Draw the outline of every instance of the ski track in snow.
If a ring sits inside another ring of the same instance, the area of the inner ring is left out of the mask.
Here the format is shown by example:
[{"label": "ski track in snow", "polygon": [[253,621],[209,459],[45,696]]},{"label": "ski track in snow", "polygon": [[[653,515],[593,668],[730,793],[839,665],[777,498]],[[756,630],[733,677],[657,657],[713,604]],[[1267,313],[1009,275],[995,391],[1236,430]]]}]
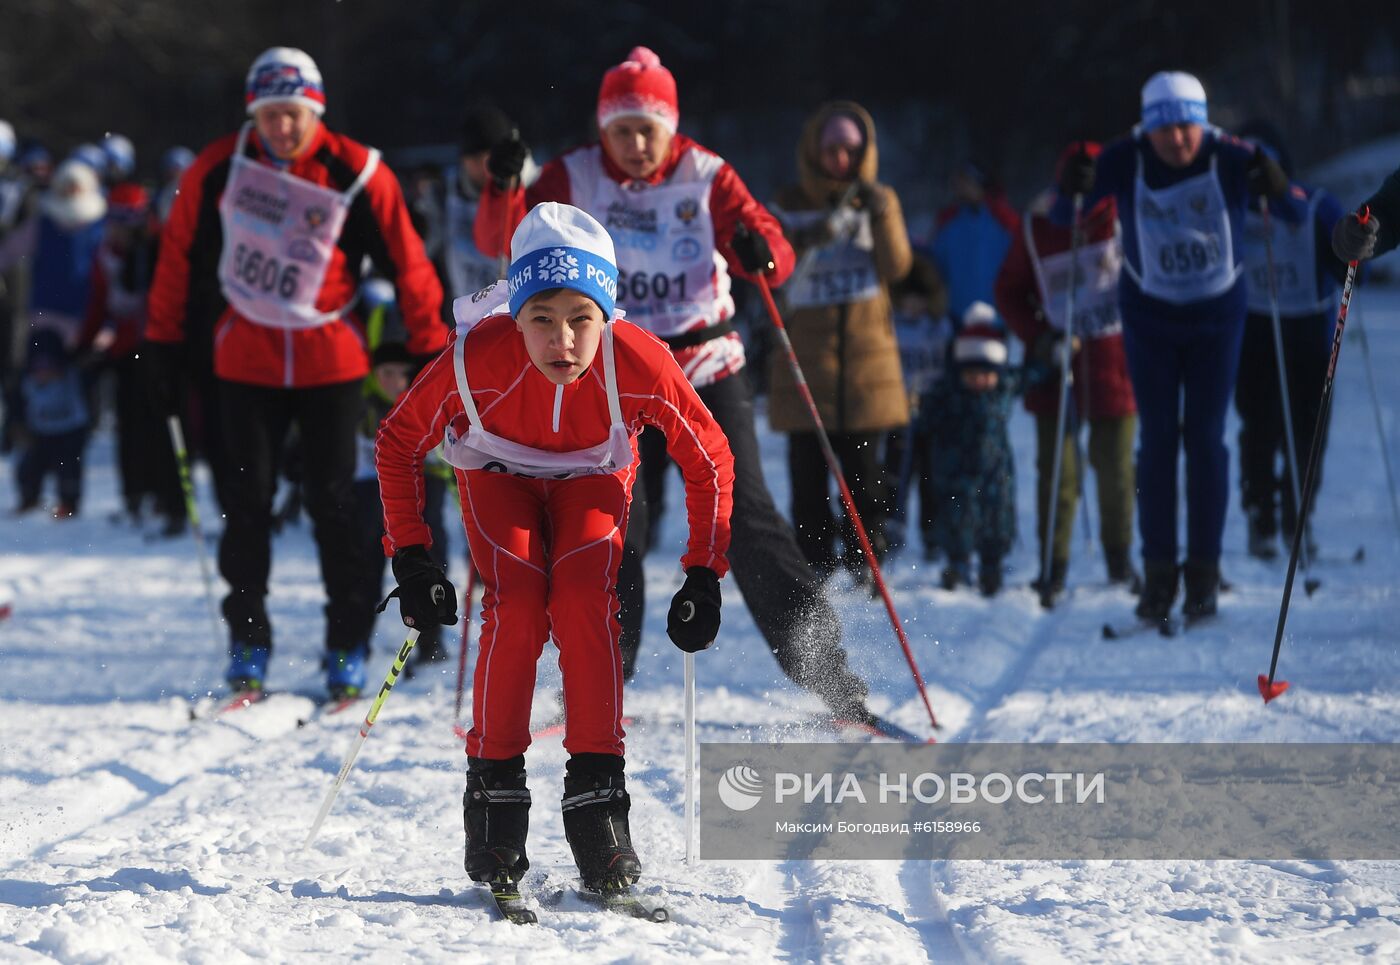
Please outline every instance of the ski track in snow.
[{"label": "ski track in snow", "polygon": [[[105,519],[117,506],[111,435],[102,431],[91,446],[82,521],[4,519],[0,603],[15,603],[0,641],[0,960],[81,962],[189,962],[492,959],[571,962],[716,960],[865,961],[1318,961],[1400,958],[1400,865],[1375,861],[1206,861],[684,862],[680,658],[662,631],[683,533],[674,478],[661,548],[649,559],[647,637],[628,701],[633,830],[646,867],[641,890],[667,902],[675,919],[664,926],[600,912],[571,893],[572,865],[557,806],[565,757],[559,736],[540,738],[527,756],[534,796],[527,889],[541,912],[538,927],[507,925],[461,871],[461,745],[450,729],[456,658],[396,687],[318,839],[307,851],[300,844],[365,710],[306,720],[320,689],[321,589],[306,522],[277,538],[270,606],[278,641],[270,682],[283,693],[247,710],[191,723],[190,701],[219,690],[223,659],[211,634],[191,542],[154,543]],[[1264,709],[1253,678],[1267,668],[1285,566],[1245,557],[1243,519],[1232,503],[1223,569],[1234,585],[1217,620],[1169,641],[1152,634],[1104,642],[1101,624],[1130,620],[1132,598],[1103,584],[1101,554],[1084,546],[1077,519],[1068,598],[1046,613],[1027,585],[1035,572],[1030,420],[1014,418],[1021,542],[1010,558],[1007,589],[995,600],[937,589],[938,565],[920,562],[916,546],[890,559],[887,574],[941,722],[941,741],[1394,741],[1400,738],[1400,609],[1394,576],[1400,559],[1357,341],[1347,338],[1339,368],[1331,443],[1317,519],[1322,587],[1314,597],[1295,592],[1279,673],[1294,689]],[[701,741],[832,740],[806,721],[820,705],[784,681],[729,584],[722,642],[697,660]],[[883,611],[838,575],[830,592],[845,621],[853,666],[872,683],[872,708],[921,735],[929,725]],[[1400,293],[1361,291],[1391,450],[1400,456],[1400,398],[1384,376],[1400,367]],[[765,470],[781,507],[787,491],[783,442],[763,429]],[[541,662],[536,719],[552,714],[559,673],[550,659]],[[400,628],[380,622],[372,677],[385,671]],[[9,474],[0,479],[0,507],[15,501]],[[455,574],[461,586],[461,536],[453,529]]]}]

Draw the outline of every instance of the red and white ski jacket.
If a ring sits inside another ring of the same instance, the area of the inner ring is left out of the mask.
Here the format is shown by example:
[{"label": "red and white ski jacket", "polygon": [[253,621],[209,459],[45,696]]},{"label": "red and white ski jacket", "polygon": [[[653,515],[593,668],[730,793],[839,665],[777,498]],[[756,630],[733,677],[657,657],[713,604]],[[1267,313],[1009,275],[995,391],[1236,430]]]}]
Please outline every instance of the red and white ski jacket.
[{"label": "red and white ski jacket", "polygon": [[[579,206],[606,226],[616,242],[619,268],[619,303],[635,323],[666,339],[682,335],[695,341],[673,349],[676,359],[694,386],[709,385],[744,366],[743,344],[736,332],[704,342],[696,338],[705,328],[726,326],[734,311],[730,290],[730,275],[754,280],[741,266],[731,246],[735,230],[741,223],[764,237],[772,253],[774,268],[766,277],[774,289],[787,280],[795,265],[795,255],[777,220],[750,192],[731,164],[683,134],[675,134],[667,160],[642,185],[643,190],[624,193],[645,206],[650,187],[663,196],[650,211],[620,210],[614,185],[636,187],[634,180],[613,162],[599,143],[580,146],[547,163],[531,187],[513,189],[508,196],[490,180],[483,192],[474,227],[476,245],[486,256],[498,256],[529,208],[550,200]],[[696,268],[707,265],[708,304],[695,304]],[[648,314],[648,306],[670,302],[657,325]]]},{"label": "red and white ski jacket", "polygon": [[[690,535],[682,566],[707,566],[723,577],[728,568],[725,556],[729,544],[734,462],[724,434],[661,341],[626,321],[614,320],[614,346],[617,387],[623,420],[631,433],[635,461],[637,434],[648,424],[666,434],[668,450],[683,474]],[[515,443],[550,452],[570,452],[598,444],[609,436],[611,423],[601,358],[562,392],[535,367],[512,317],[503,314],[485,318],[468,331],[463,349],[468,382],[484,428]],[[449,424],[459,436],[467,433],[468,423],[454,370],[453,353],[449,348],[425,368],[381,425],[375,449],[385,518],[384,550],[390,556],[400,547],[431,544],[431,536],[422,516],[424,507],[423,460],[442,440]],[[541,481],[542,485],[568,485],[571,480]]]},{"label": "red and white ski jacket", "polygon": [[[215,374],[225,380],[256,385],[299,388],[337,383],[366,377],[370,366],[362,325],[354,313],[312,328],[289,330],[257,324],[229,308],[221,294],[217,272],[224,241],[218,202],[226,185],[238,135],[233,133],[207,146],[182,176],[172,212],[162,231],[159,258],[150,295],[146,339],[164,343],[192,342],[197,353],[212,349]],[[424,357],[440,351],[449,333],[441,318],[442,288],[409,217],[398,181],[382,162],[353,200],[315,305],[328,313],[350,303],[360,283],[360,268],[366,255],[395,287],[408,331],[408,351]],[[306,151],[282,170],[317,185],[344,192],[352,185],[370,158],[368,148],[321,125]],[[249,134],[246,156],[267,161],[258,138]]]},{"label": "red and white ski jacket", "polygon": [[[1069,225],[1057,224],[1043,214],[1027,214],[1025,223],[1013,233],[1012,243],[995,283],[996,307],[1012,331],[1031,349],[1042,334],[1051,331],[1042,284],[1043,260],[1070,251],[1072,238]],[[1076,308],[1075,330],[1082,338],[1082,349],[1071,359],[1077,405],[1087,399],[1089,419],[1119,418],[1136,413],[1135,399],[1128,373],[1115,283],[1112,294],[1095,312],[1081,296]],[[1122,259],[1117,256],[1117,210],[1112,198],[1102,199],[1082,216],[1084,250],[1112,242],[1115,264]],[[1027,411],[1041,416],[1056,413],[1059,399],[1059,378],[1028,388],[1024,403]],[[1056,291],[1063,292],[1063,281]]]}]

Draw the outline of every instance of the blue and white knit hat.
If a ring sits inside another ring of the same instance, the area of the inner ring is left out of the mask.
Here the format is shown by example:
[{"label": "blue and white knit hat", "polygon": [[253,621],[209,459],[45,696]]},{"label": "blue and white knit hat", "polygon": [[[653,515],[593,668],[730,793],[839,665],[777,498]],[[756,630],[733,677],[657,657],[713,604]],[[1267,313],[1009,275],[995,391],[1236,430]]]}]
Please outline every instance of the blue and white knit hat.
[{"label": "blue and white knit hat", "polygon": [[301,49],[285,47],[273,47],[263,52],[252,64],[247,75],[245,95],[247,113],[251,116],[263,105],[275,103],[293,103],[310,108],[318,117],[324,114],[326,102],[321,73],[313,59]]},{"label": "blue and white knit hat", "polygon": [[598,303],[608,321],[614,317],[618,273],[613,242],[603,226],[583,210],[567,204],[548,202],[535,206],[517,227],[511,242],[512,259],[508,279],[510,312],[517,317],[527,300],[539,292],[555,288],[566,288],[578,291]]},{"label": "blue and white knit hat", "polygon": [[1187,123],[1207,125],[1207,106],[1205,90],[1199,79],[1189,73],[1174,71],[1163,71],[1155,74],[1147,81],[1142,90],[1142,130],[1148,131],[1167,125]]}]

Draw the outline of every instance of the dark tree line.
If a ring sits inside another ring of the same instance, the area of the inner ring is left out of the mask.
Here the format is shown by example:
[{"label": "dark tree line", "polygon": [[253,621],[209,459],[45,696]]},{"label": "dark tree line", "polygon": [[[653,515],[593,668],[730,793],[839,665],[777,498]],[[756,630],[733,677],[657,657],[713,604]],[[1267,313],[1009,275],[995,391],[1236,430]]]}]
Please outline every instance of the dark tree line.
[{"label": "dark tree line", "polygon": [[1400,129],[1400,7],[1391,0],[1353,0],[1337,5],[1291,0],[1174,0],[1071,0],[997,3],[803,0],[711,0],[705,3],[557,0],[510,4],[439,0],[0,0],[0,116],[61,150],[114,129],[133,137],[148,164],[169,143],[200,144],[237,124],[245,68],[261,48],[278,43],[304,47],[319,61],[327,81],[330,123],[384,149],[451,142],[462,108],[474,97],[494,98],[514,114],[543,154],[587,137],[600,73],[638,42],[654,47],[678,78],[683,127],[736,161],[761,191],[791,177],[793,149],[802,117],[824,98],[853,96],[875,110],[890,178],[936,198],[950,164],[971,155],[1002,171],[1014,195],[1043,184],[1058,148],[1072,136],[1107,137],[1126,129],[1137,116],[1139,85],[1154,69],[1177,67],[1199,73],[1211,95],[1212,119],[1226,126],[1262,115],[1282,128],[1300,165],[1308,165],[1358,141]]}]

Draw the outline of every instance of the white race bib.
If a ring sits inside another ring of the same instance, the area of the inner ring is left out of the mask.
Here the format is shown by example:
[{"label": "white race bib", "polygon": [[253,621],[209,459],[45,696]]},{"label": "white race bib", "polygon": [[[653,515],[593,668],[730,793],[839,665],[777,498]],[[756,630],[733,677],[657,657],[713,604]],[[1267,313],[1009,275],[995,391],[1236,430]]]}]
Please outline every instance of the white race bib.
[{"label": "white race bib", "polygon": [[[1320,298],[1318,289],[1315,235],[1315,213],[1319,194],[1309,200],[1304,222],[1296,224],[1271,215],[1273,268],[1280,316],[1299,317],[1326,311],[1332,307],[1333,298]],[[1248,271],[1248,308],[1251,313],[1267,316],[1271,314],[1269,266],[1264,219],[1255,207],[1251,207],[1245,214],[1244,258]]]},{"label": "white race bib", "polygon": [[[507,310],[499,301],[507,295],[506,282],[499,282],[497,286],[454,301],[454,316],[458,322],[456,339],[452,347],[455,376],[467,423],[465,432],[450,424],[446,427],[442,447],[443,458],[452,466],[465,470],[484,470],[511,474],[527,478],[566,479],[578,476],[612,474],[629,467],[635,458],[631,443],[631,434],[622,417],[616,379],[613,323],[605,324],[599,352],[604,365],[604,379],[610,417],[609,436],[594,446],[568,452],[553,452],[521,444],[485,429],[472,396],[466,370],[465,341],[468,334],[483,319]],[[556,392],[563,392],[563,386],[556,386]]]},{"label": "white race bib", "polygon": [[243,156],[250,125],[244,125],[231,158],[229,177],[219,202],[224,244],[217,272],[224,296],[239,314],[259,324],[282,329],[314,328],[340,317],[350,304],[329,312],[318,311],[316,304],[352,201],[378,167],[379,153],[371,149],[366,165],[348,191],[342,193],[312,183]]},{"label": "white race bib", "polygon": [[[822,246],[805,251],[799,269],[782,289],[787,303],[792,308],[816,307],[865,301],[877,296],[881,288],[875,265],[870,215],[868,211],[855,212],[848,209],[850,216],[845,218],[833,239]],[[801,230],[827,218],[830,213],[821,211],[782,212],[782,219],[794,229]]]},{"label": "white race bib", "polygon": [[1133,277],[1144,293],[1174,304],[1184,304],[1216,297],[1231,289],[1244,267],[1235,264],[1229,214],[1217,172],[1218,155],[1212,155],[1208,172],[1156,191],[1148,189],[1143,178],[1143,161],[1140,153],[1137,162],[1135,213],[1141,275]]},{"label": "white race bib", "polygon": [[601,146],[568,153],[564,158],[573,202],[601,222],[614,240],[619,271],[617,303],[626,310],[628,320],[663,338],[728,319],[734,311],[726,262],[716,250],[710,203],[711,184],[724,162],[713,154],[688,150],[669,179],[657,186],[635,181],[619,185],[603,168]]},{"label": "white race bib", "polygon": [[[1115,230],[1114,237],[1097,242],[1080,244],[1075,278],[1073,333],[1085,338],[1101,338],[1121,333],[1122,327],[1118,298],[1118,284],[1123,262],[1120,238]],[[1071,254],[1068,250],[1041,258],[1035,246],[1030,215],[1023,219],[1024,238],[1036,277],[1043,312],[1049,325],[1057,331],[1064,332],[1068,288],[1071,272]]]}]

